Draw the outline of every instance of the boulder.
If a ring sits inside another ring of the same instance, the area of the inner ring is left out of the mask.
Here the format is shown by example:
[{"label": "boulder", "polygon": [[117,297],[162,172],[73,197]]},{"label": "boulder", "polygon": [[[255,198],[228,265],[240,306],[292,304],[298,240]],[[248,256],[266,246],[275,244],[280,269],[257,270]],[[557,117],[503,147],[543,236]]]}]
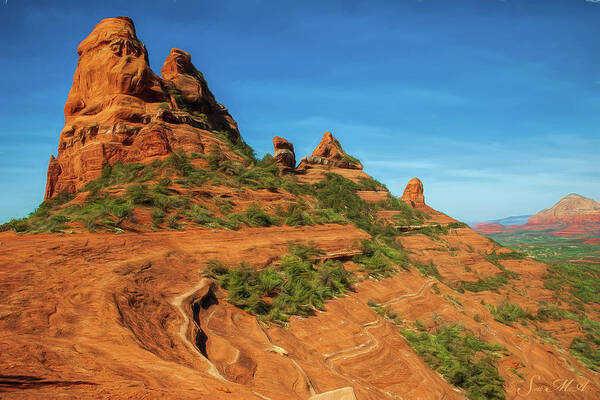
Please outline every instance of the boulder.
[{"label": "boulder", "polygon": [[274,155],[274,160],[282,169],[287,170],[292,170],[296,167],[296,162],[294,148],[293,144],[285,139],[280,137],[273,137]]}]

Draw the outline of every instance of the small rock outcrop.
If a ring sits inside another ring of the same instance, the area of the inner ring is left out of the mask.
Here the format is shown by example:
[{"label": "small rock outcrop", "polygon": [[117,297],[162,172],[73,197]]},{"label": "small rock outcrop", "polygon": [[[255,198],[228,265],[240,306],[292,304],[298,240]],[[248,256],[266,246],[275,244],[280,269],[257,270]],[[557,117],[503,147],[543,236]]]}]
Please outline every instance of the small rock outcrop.
[{"label": "small rock outcrop", "polygon": [[279,165],[282,170],[292,170],[296,167],[296,162],[294,148],[293,144],[285,139],[280,137],[273,137],[274,155],[274,161]]},{"label": "small rock outcrop", "polygon": [[417,209],[426,207],[424,199],[424,191],[422,182],[416,177],[410,180],[407,185],[401,198],[401,200],[408,204],[412,207]]},{"label": "small rock outcrop", "polygon": [[229,114],[227,108],[216,101],[201,72],[197,70],[191,62],[191,56],[183,50],[173,48],[166,60],[161,70],[161,74],[164,80],[172,104],[175,109],[188,111],[194,116],[204,119],[211,129],[224,131],[228,132],[229,139],[233,142],[237,142],[240,138],[237,124]]},{"label": "small rock outcrop", "polygon": [[310,156],[302,159],[299,168],[307,166],[307,164],[319,165],[324,165],[338,168],[362,170],[363,166],[358,160],[348,155],[343,149],[339,141],[333,136],[331,132],[326,132],[321,141]]},{"label": "small rock outcrop", "polygon": [[211,130],[224,131],[229,140],[235,143],[240,140],[237,125],[225,107],[218,103],[208,88],[202,75],[191,63],[191,57],[184,51],[173,48],[162,69],[163,79],[154,74],[149,66],[147,49],[137,37],[132,19],[125,17],[103,19],[78,46],[79,59],[70,92],[64,108],[66,125],[60,135],[57,157],[52,156],[49,163],[45,199],[49,199],[62,192],[72,193],[82,188],[89,182],[100,177],[105,164],[143,162],[178,151],[203,153],[208,144],[217,140]]}]

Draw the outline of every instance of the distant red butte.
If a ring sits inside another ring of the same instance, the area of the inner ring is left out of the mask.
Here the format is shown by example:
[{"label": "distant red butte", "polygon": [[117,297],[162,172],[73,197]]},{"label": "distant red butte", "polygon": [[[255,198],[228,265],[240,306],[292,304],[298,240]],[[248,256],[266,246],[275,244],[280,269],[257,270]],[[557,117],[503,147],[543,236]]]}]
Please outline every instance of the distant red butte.
[{"label": "distant red butte", "polygon": [[551,209],[545,209],[530,217],[527,223],[523,225],[502,225],[496,222],[484,222],[475,224],[474,229],[483,234],[495,234],[509,232],[528,231],[549,230],[551,235],[567,237],[571,236],[594,235],[600,235],[600,203],[577,194],[570,194],[560,199]]}]

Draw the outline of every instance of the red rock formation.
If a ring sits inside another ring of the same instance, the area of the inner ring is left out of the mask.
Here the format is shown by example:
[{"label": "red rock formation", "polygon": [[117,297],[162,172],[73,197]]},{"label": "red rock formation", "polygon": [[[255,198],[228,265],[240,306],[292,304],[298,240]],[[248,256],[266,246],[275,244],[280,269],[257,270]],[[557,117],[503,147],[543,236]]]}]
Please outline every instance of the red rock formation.
[{"label": "red rock formation", "polygon": [[316,165],[323,165],[347,169],[357,169],[362,170],[362,165],[359,161],[345,153],[340,143],[330,132],[326,132],[321,141],[310,157],[303,158],[301,162],[301,166],[304,167],[311,164]]},{"label": "red rock formation", "polygon": [[216,102],[203,77],[193,66],[189,54],[174,48],[163,66],[164,80],[157,76],[150,70],[146,48],[137,37],[133,23],[129,18],[119,17],[102,20],[87,38],[82,41],[78,48],[79,59],[71,90],[64,108],[66,124],[60,136],[57,157],[50,160],[45,198],[49,199],[62,192],[74,192],[100,176],[105,164],[145,162],[154,157],[167,155],[178,150],[202,153],[206,145],[217,140],[208,130],[225,130],[231,141],[235,142],[239,140],[237,125],[223,106]]},{"label": "red rock formation", "polygon": [[363,171],[361,163],[354,158],[346,154],[342,148],[339,142],[330,132],[326,132],[323,137],[320,143],[310,156],[302,158],[296,170],[301,180],[305,182],[312,183],[317,182],[323,179],[326,173],[335,173],[353,181],[358,182],[363,179],[367,179],[371,177]]},{"label": "red rock formation", "polygon": [[176,48],[172,49],[161,70],[162,77],[166,80],[167,91],[170,95],[171,102],[175,108],[191,111],[192,115],[204,117],[211,129],[229,131],[229,138],[232,142],[236,142],[240,139],[237,124],[229,114],[226,107],[216,101],[203,76],[194,66],[191,62],[191,56],[185,51]]},{"label": "red rock formation", "polygon": [[499,223],[495,222],[487,223],[489,222],[479,222],[481,223],[477,223],[472,227],[478,232],[484,234],[494,234],[503,232],[506,230],[505,226]]},{"label": "red rock formation", "polygon": [[287,170],[292,170],[295,168],[296,164],[294,149],[293,144],[283,138],[279,137],[273,137],[274,153],[274,160],[282,169]]},{"label": "red rock formation", "polygon": [[528,220],[527,225],[540,225],[565,224],[584,224],[590,222],[600,222],[600,203],[588,198],[575,194],[569,194],[557,202],[552,208],[543,210],[534,215]]},{"label": "red rock formation", "polygon": [[600,203],[588,198],[575,194],[570,194],[559,200],[551,209],[545,209],[530,217],[526,224],[520,225],[511,225],[507,226],[496,223],[482,222],[474,225],[474,229],[483,234],[512,233],[517,233],[527,231],[544,231],[541,235],[550,234],[556,236],[571,237],[600,235]]},{"label": "red rock formation", "polygon": [[401,200],[412,206],[414,208],[418,209],[427,207],[424,200],[424,191],[422,182],[418,178],[414,177],[409,181],[401,198]]}]

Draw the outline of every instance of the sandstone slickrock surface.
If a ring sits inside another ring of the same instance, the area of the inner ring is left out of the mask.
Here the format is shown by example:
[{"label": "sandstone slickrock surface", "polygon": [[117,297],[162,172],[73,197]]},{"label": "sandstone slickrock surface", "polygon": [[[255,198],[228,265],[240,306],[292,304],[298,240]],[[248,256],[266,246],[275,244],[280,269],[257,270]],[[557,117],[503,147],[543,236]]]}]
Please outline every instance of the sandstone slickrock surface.
[{"label": "sandstone slickrock surface", "polygon": [[311,397],[309,400],[357,400],[354,391],[351,387],[346,387],[319,394]]},{"label": "sandstone slickrock surface", "polygon": [[274,159],[277,164],[285,170],[292,170],[296,167],[296,162],[294,148],[293,144],[283,138],[279,137],[273,137],[274,155]]},{"label": "sandstone slickrock surface", "polygon": [[101,175],[103,168],[106,164],[144,162],[180,150],[202,154],[213,142],[225,147],[210,130],[224,131],[227,137],[234,143],[240,140],[237,125],[224,106],[218,103],[209,89],[201,73],[195,69],[188,53],[173,48],[162,69],[163,79],[154,74],[149,67],[147,49],[137,37],[132,19],[124,17],[106,19],[97,24],[90,35],[82,41],[78,48],[79,59],[72,86],[64,108],[66,125],[60,135],[57,157],[52,156],[49,163],[45,198],[49,199],[64,191],[73,193]]}]

